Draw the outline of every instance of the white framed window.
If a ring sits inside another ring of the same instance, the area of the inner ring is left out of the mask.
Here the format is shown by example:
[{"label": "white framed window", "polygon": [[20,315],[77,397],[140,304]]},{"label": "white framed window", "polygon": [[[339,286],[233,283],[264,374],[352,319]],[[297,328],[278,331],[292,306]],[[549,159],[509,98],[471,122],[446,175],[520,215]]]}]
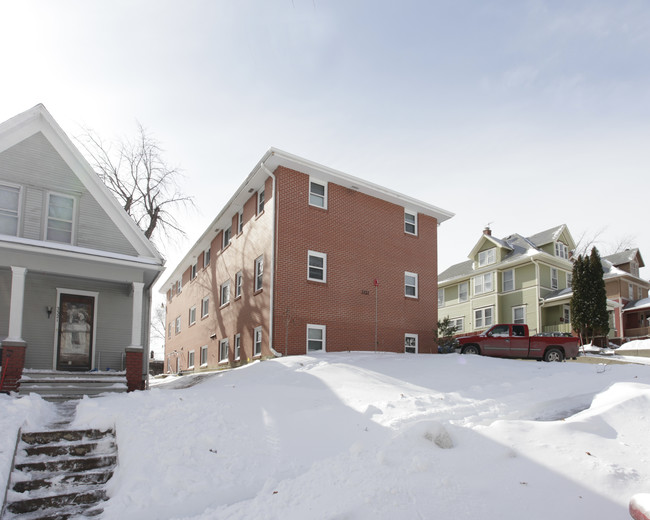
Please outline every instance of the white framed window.
[{"label": "white framed window", "polygon": [[195,364],[195,352],[196,351],[192,350],[188,352],[188,369],[193,369]]},{"label": "white framed window", "polygon": [[219,351],[219,363],[223,363],[228,362],[229,350],[229,341],[227,338],[220,340]]},{"label": "white framed window", "polygon": [[221,285],[220,292],[220,303],[221,307],[222,307],[226,305],[230,302],[230,280],[228,280]]},{"label": "white framed window", "polygon": [[502,289],[503,292],[508,292],[513,291],[515,287],[514,274],[514,269],[510,269],[503,272]]},{"label": "white framed window", "polygon": [[418,275],[415,273],[405,272],[404,282],[405,292],[405,297],[418,298]]},{"label": "white framed window", "polygon": [[262,327],[260,326],[261,327],[256,327],[254,330],[254,350],[253,355],[255,356],[259,356],[261,355],[262,347]]},{"label": "white framed window", "polygon": [[265,197],[265,193],[264,189],[261,189],[261,190],[257,192],[257,215],[259,215],[264,211]]},{"label": "white framed window", "polygon": [[321,325],[307,324],[307,353],[317,351],[326,352],[326,326]]},{"label": "white framed window", "polygon": [[512,308],[512,322],[515,324],[526,324],[526,310],[525,306],[517,306]]},{"label": "white framed window", "polygon": [[412,334],[406,333],[404,341],[405,349],[405,353],[409,353],[418,354],[418,334]]},{"label": "white framed window", "polygon": [[321,282],[325,283],[327,278],[327,254],[313,251],[308,251],[308,280]]},{"label": "white framed window", "polygon": [[255,261],[254,291],[256,292],[262,290],[263,286],[263,256],[259,256]]},{"label": "white framed window", "polygon": [[477,309],[474,312],[474,329],[490,327],[493,323],[493,317],[494,307],[487,307],[483,308]]},{"label": "white framed window", "polygon": [[181,279],[179,279],[176,284],[176,293],[179,294],[182,292],[182,283]]},{"label": "white framed window", "polygon": [[444,288],[440,288],[438,291],[438,306],[440,307],[444,306],[445,300],[445,292]]},{"label": "white framed window", "polygon": [[479,260],[479,267],[481,267],[492,264],[496,262],[496,248],[492,248],[487,250],[479,252],[478,258]]},{"label": "white framed window", "polygon": [[569,256],[568,246],[561,242],[556,242],[555,245],[555,255],[558,257],[568,260]]},{"label": "white framed window", "polygon": [[468,301],[469,287],[469,286],[468,282],[463,282],[459,284],[458,294],[459,292],[459,302],[464,302]]},{"label": "white framed window", "polygon": [[309,205],[315,206],[320,208],[327,209],[327,183],[315,180],[310,179],[309,188]]},{"label": "white framed window", "polygon": [[190,326],[196,323],[196,306],[194,306],[189,309],[189,324]]},{"label": "white framed window", "polygon": [[570,305],[564,305],[563,308],[563,319],[564,323],[568,324],[571,320],[570,309]]},{"label": "white framed window", "polygon": [[45,240],[51,241],[72,244],[74,229],[74,218],[76,206],[76,201],[74,197],[57,193],[48,193],[46,214],[47,216]]},{"label": "white framed window", "polygon": [[190,280],[194,280],[196,278],[197,274],[197,264],[193,264],[190,269]]},{"label": "white framed window", "polygon": [[211,256],[211,252],[210,248],[209,248],[204,251],[203,266],[206,267],[210,264]]},{"label": "white framed window", "polygon": [[235,335],[234,340],[234,357],[235,361],[240,359],[241,341],[241,336],[239,333]]},{"label": "white framed window", "polygon": [[223,230],[222,237],[222,249],[224,249],[230,244],[231,240],[231,233],[232,227],[228,227],[228,228]]},{"label": "white framed window", "polygon": [[207,344],[206,346],[202,346],[200,349],[200,366],[203,367],[207,367],[208,363],[208,349]]},{"label": "white framed window", "polygon": [[634,300],[634,287],[632,284],[628,284],[628,292],[629,300]]},{"label": "white framed window", "polygon": [[0,234],[18,236],[20,217],[21,187],[17,186],[1,184],[0,187]]},{"label": "white framed window", "polygon": [[182,317],[178,316],[175,321],[175,334],[179,334],[181,331],[181,318]]},{"label": "white framed window", "polygon": [[209,297],[205,297],[202,299],[201,306],[201,317],[204,318],[208,316],[209,312]]},{"label": "white framed window", "polygon": [[637,260],[632,260],[631,265],[631,274],[638,277],[639,275],[639,264]]},{"label": "white framed window", "polygon": [[238,218],[237,233],[240,234],[243,232],[244,221],[244,217],[243,210],[238,213]]},{"label": "white framed window", "polygon": [[558,289],[558,270],[555,268],[551,268],[550,272],[551,274],[551,289]]},{"label": "white framed window", "polygon": [[242,291],[243,279],[243,275],[242,271],[240,271],[236,273],[235,278],[235,297],[236,299],[240,297],[241,297]]},{"label": "white framed window", "polygon": [[413,235],[417,235],[417,214],[409,211],[405,211],[404,216],[404,229],[405,233]]},{"label": "white framed window", "polygon": [[464,330],[464,317],[458,317],[454,318],[450,318],[450,324],[454,327],[456,327],[456,333],[465,331]]},{"label": "white framed window", "polygon": [[475,296],[493,291],[494,286],[493,281],[493,272],[489,272],[491,273],[487,273],[473,277],[474,292]]},{"label": "white framed window", "polygon": [[567,287],[570,288],[572,287],[572,280],[573,276],[572,273],[567,272],[566,277],[567,283]]}]

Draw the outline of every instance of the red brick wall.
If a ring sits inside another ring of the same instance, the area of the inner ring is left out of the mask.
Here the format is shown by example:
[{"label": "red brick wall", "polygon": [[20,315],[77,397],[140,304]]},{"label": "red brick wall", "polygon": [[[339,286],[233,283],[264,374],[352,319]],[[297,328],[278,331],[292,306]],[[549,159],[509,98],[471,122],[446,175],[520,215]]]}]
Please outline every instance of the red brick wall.
[{"label": "red brick wall", "polygon": [[3,355],[2,370],[0,373],[0,380],[2,383],[0,391],[5,392],[17,391],[19,386],[19,381],[22,375],[25,362],[26,344],[6,341],[2,344],[3,350]]},{"label": "red brick wall", "polygon": [[[282,353],[302,354],[306,352],[306,324],[326,325],[327,351],[374,350],[375,334],[375,294],[374,279],[378,279],[378,342],[380,351],[404,352],[404,333],[418,334],[419,352],[435,352],[433,332],[437,315],[437,220],[418,214],[418,237],[404,233],[404,208],[331,183],[328,184],[328,206],[326,210],[308,205],[309,175],[279,167],[275,172],[278,188],[277,268],[275,282],[274,347]],[[327,283],[307,281],[308,249],[327,254]],[[404,271],[418,273],[419,298],[404,297]],[[287,334],[287,313],[289,317],[288,342],[285,346]]]}]

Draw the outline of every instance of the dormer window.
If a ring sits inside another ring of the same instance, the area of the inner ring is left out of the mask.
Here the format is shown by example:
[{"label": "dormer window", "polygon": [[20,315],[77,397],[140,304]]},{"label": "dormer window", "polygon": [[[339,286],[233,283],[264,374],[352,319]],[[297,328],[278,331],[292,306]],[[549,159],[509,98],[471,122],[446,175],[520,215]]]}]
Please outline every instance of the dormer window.
[{"label": "dormer window", "polygon": [[496,262],[496,248],[491,249],[479,252],[478,259],[478,263],[479,267],[481,267],[492,264]]},{"label": "dormer window", "polygon": [[631,274],[638,277],[639,275],[639,265],[637,261],[635,260],[634,259],[631,263]]},{"label": "dormer window", "polygon": [[560,242],[556,242],[555,245],[555,255],[560,258],[567,259],[567,261],[569,257],[568,252],[569,254],[568,248],[564,243]]}]

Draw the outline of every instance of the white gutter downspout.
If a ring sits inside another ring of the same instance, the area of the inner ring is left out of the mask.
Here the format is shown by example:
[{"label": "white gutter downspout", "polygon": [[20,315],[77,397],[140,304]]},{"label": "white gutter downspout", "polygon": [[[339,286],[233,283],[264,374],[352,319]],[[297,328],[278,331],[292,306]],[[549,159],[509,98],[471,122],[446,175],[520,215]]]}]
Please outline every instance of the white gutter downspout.
[{"label": "white gutter downspout", "polygon": [[278,206],[276,184],[276,177],[266,166],[262,161],[260,168],[272,178],[273,217],[272,236],[272,252],[270,266],[270,312],[269,335],[269,348],[275,357],[280,357],[283,355],[275,350],[272,344],[273,336],[274,310],[274,293],[275,271],[275,264],[277,253],[277,249],[276,232],[278,216]]},{"label": "white gutter downspout", "polygon": [[542,328],[541,319],[541,307],[543,306],[543,302],[540,301],[540,290],[541,284],[539,264],[538,264],[537,260],[531,257],[531,260],[535,266],[536,273],[535,271],[536,287],[535,285],[536,293],[536,307],[537,333],[543,332]]}]

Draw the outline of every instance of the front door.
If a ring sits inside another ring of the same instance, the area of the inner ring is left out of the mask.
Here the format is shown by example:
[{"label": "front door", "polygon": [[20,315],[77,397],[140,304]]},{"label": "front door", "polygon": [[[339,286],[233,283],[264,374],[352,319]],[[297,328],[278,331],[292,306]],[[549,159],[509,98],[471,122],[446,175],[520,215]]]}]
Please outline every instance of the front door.
[{"label": "front door", "polygon": [[59,302],[57,353],[57,370],[86,371],[91,370],[93,343],[95,298],[92,296],[61,293]]}]

